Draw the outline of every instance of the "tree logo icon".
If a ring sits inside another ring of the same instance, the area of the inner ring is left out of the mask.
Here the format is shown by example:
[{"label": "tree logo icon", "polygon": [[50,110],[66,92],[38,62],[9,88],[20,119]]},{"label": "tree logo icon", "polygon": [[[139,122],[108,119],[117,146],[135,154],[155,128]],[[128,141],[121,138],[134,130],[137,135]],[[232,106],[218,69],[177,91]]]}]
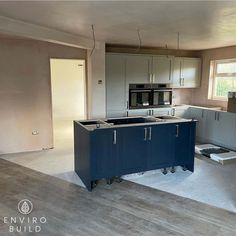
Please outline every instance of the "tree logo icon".
[{"label": "tree logo icon", "polygon": [[31,213],[33,209],[33,205],[31,201],[27,199],[25,199],[21,200],[18,204],[18,209],[20,213],[26,215],[26,214],[30,214]]}]

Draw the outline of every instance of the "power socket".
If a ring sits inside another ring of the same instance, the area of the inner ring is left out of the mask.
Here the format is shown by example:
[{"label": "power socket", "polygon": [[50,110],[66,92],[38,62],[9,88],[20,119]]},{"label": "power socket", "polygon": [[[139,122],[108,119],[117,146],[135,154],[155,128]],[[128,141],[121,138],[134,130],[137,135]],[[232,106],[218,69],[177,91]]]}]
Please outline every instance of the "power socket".
[{"label": "power socket", "polygon": [[32,135],[38,135],[39,133],[39,131],[32,131]]}]

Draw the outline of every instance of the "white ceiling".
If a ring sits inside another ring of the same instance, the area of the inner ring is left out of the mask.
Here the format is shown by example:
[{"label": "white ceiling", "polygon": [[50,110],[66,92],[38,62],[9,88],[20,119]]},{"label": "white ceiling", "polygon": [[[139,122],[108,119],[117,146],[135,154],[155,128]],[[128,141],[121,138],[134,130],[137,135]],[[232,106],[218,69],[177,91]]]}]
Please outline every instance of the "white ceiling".
[{"label": "white ceiling", "polygon": [[236,45],[236,2],[228,2],[178,1],[167,2],[153,1],[149,2],[145,1],[114,2],[108,1],[96,1],[92,2],[88,1],[79,2],[67,1],[62,2],[54,1],[42,1],[40,2],[0,2],[0,15],[6,16],[31,23],[52,28],[73,34],[80,35],[91,38],[91,24],[95,25],[96,39],[103,40],[107,43],[118,44],[127,44],[134,45],[138,44],[137,27],[140,31],[142,41],[142,45],[149,46],[163,47],[167,44],[169,48],[176,48],[177,36],[177,32],[180,32],[180,49],[203,49],[220,47],[225,46]]}]

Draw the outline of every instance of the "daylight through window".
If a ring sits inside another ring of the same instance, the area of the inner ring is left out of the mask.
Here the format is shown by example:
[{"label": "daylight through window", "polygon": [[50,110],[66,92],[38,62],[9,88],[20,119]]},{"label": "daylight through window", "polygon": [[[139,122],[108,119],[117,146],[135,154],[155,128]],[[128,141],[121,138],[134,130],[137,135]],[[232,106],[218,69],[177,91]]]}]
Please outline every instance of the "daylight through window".
[{"label": "daylight through window", "polygon": [[236,59],[231,59],[229,60],[219,60],[213,61],[211,62],[211,66],[212,86],[212,99],[221,100],[227,100],[228,92],[231,91],[236,90]]}]

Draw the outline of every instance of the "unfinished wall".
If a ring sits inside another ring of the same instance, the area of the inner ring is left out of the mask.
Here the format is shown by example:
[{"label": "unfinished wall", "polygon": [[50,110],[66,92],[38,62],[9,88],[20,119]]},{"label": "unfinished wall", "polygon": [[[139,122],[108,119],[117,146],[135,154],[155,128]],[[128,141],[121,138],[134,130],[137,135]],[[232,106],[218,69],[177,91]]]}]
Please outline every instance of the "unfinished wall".
[{"label": "unfinished wall", "polygon": [[93,118],[105,118],[106,116],[106,89],[105,84],[106,86],[105,79],[105,45],[104,41],[99,43],[100,46],[94,50],[93,54],[91,56],[91,50],[87,51],[88,76],[88,117],[92,119]]},{"label": "unfinished wall", "polygon": [[187,89],[179,88],[175,88],[177,89],[173,89],[173,95],[172,104],[175,105],[188,104],[192,104],[192,98],[193,90],[195,89],[191,89],[185,88]]},{"label": "unfinished wall", "polygon": [[232,46],[230,47],[219,48],[217,49],[205,50],[201,52],[202,62],[202,73],[201,88],[193,90],[193,98],[192,103],[194,104],[201,105],[205,105],[220,106],[224,108],[222,109],[226,109],[227,105],[227,101],[220,101],[208,99],[209,76],[210,66],[210,60],[236,58],[236,46]]},{"label": "unfinished wall", "polygon": [[[50,66],[49,62],[50,58],[86,59],[86,50],[63,46],[31,40],[15,39],[8,39],[2,38],[0,41],[0,109],[1,113],[0,120],[0,154],[26,151],[39,150],[52,147],[52,125],[50,75]],[[38,131],[39,135],[31,135],[34,130]]]}]

